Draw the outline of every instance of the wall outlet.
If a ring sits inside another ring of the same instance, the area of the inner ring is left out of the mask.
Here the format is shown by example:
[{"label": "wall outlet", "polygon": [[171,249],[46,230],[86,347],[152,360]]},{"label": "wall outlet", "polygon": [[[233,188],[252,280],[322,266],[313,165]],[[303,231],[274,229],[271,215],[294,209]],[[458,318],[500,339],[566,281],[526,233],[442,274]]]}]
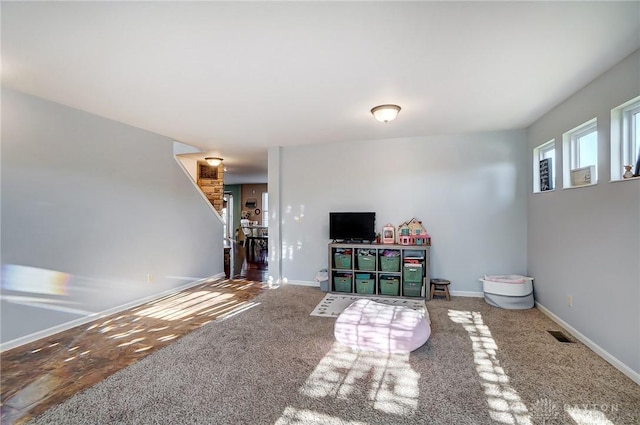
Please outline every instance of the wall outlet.
[{"label": "wall outlet", "polygon": [[567,295],[567,304],[569,307],[573,307],[573,302],[572,295]]},{"label": "wall outlet", "polygon": [[152,273],[148,273],[147,276],[147,282],[149,282],[149,283],[153,281],[153,275]]}]

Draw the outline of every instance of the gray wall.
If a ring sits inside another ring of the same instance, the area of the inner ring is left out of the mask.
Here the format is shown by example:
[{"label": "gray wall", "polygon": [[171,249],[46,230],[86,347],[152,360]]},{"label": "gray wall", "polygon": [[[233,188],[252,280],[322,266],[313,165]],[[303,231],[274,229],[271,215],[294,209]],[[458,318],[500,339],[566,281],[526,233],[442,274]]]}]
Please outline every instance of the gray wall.
[{"label": "gray wall", "polygon": [[[530,157],[535,147],[553,138],[556,140],[557,175],[555,191],[533,194],[529,188],[528,203],[528,271],[535,279],[535,290],[537,301],[561,319],[634,371],[640,374],[640,180],[609,182],[610,168],[610,117],[611,109],[640,94],[640,51],[635,53],[548,113],[527,129],[528,148]],[[562,133],[594,117],[598,120],[598,148],[599,183],[594,186],[562,190]],[[567,295],[573,297],[573,307],[568,306]],[[530,160],[527,176],[533,175]],[[528,188],[533,187],[530,176]]]},{"label": "gray wall", "polygon": [[526,174],[526,144],[524,130],[461,135],[375,140],[336,144],[283,147],[280,152],[280,179],[270,177],[270,198],[274,190],[272,181],[280,181],[281,245],[283,256],[281,267],[282,278],[292,281],[312,281],[319,269],[327,266],[330,211],[375,211],[378,231],[387,223],[398,224],[414,217],[421,221],[432,237],[431,262],[432,276],[452,280],[451,291],[481,293],[479,278],[486,274],[526,273]]},{"label": "gray wall", "polygon": [[[222,223],[174,158],[171,139],[7,89],[2,89],[1,209],[2,317],[2,343],[57,325],[187,284],[201,278],[223,273]],[[58,290],[66,281],[66,291]]]}]

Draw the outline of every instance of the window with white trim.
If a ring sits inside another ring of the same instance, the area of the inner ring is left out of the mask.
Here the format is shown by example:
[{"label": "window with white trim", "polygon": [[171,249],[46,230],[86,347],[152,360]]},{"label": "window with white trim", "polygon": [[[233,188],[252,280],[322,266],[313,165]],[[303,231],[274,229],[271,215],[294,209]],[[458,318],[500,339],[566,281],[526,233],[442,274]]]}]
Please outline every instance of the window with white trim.
[{"label": "window with white trim", "polygon": [[553,190],[555,187],[555,138],[533,149],[533,182],[534,184],[533,189],[535,193]]},{"label": "window with white trim", "polygon": [[640,95],[611,111],[611,180],[619,180],[625,178],[625,173],[628,169],[627,177],[640,175]]},{"label": "window with white trim", "polygon": [[598,135],[597,128],[597,121],[595,118],[563,134],[563,184],[565,188],[596,184],[597,182]]}]

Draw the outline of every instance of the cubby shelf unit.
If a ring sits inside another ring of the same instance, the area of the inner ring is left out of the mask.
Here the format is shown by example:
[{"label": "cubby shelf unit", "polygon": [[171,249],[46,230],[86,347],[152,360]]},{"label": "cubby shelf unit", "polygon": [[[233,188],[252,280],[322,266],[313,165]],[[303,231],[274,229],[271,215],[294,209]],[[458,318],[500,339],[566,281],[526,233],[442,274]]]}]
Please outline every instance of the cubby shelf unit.
[{"label": "cubby shelf unit", "polygon": [[427,298],[430,279],[429,261],[430,255],[430,246],[387,244],[330,243],[328,247],[330,288],[330,292],[366,295],[393,296],[398,297]]}]

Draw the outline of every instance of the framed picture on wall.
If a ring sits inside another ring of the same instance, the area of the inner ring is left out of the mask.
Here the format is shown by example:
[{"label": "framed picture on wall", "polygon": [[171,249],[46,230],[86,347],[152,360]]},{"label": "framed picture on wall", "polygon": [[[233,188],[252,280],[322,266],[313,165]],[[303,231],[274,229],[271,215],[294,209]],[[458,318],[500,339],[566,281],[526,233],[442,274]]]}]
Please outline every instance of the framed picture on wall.
[{"label": "framed picture on wall", "polygon": [[207,179],[218,180],[218,167],[213,167],[205,163],[198,163],[198,179]]}]

